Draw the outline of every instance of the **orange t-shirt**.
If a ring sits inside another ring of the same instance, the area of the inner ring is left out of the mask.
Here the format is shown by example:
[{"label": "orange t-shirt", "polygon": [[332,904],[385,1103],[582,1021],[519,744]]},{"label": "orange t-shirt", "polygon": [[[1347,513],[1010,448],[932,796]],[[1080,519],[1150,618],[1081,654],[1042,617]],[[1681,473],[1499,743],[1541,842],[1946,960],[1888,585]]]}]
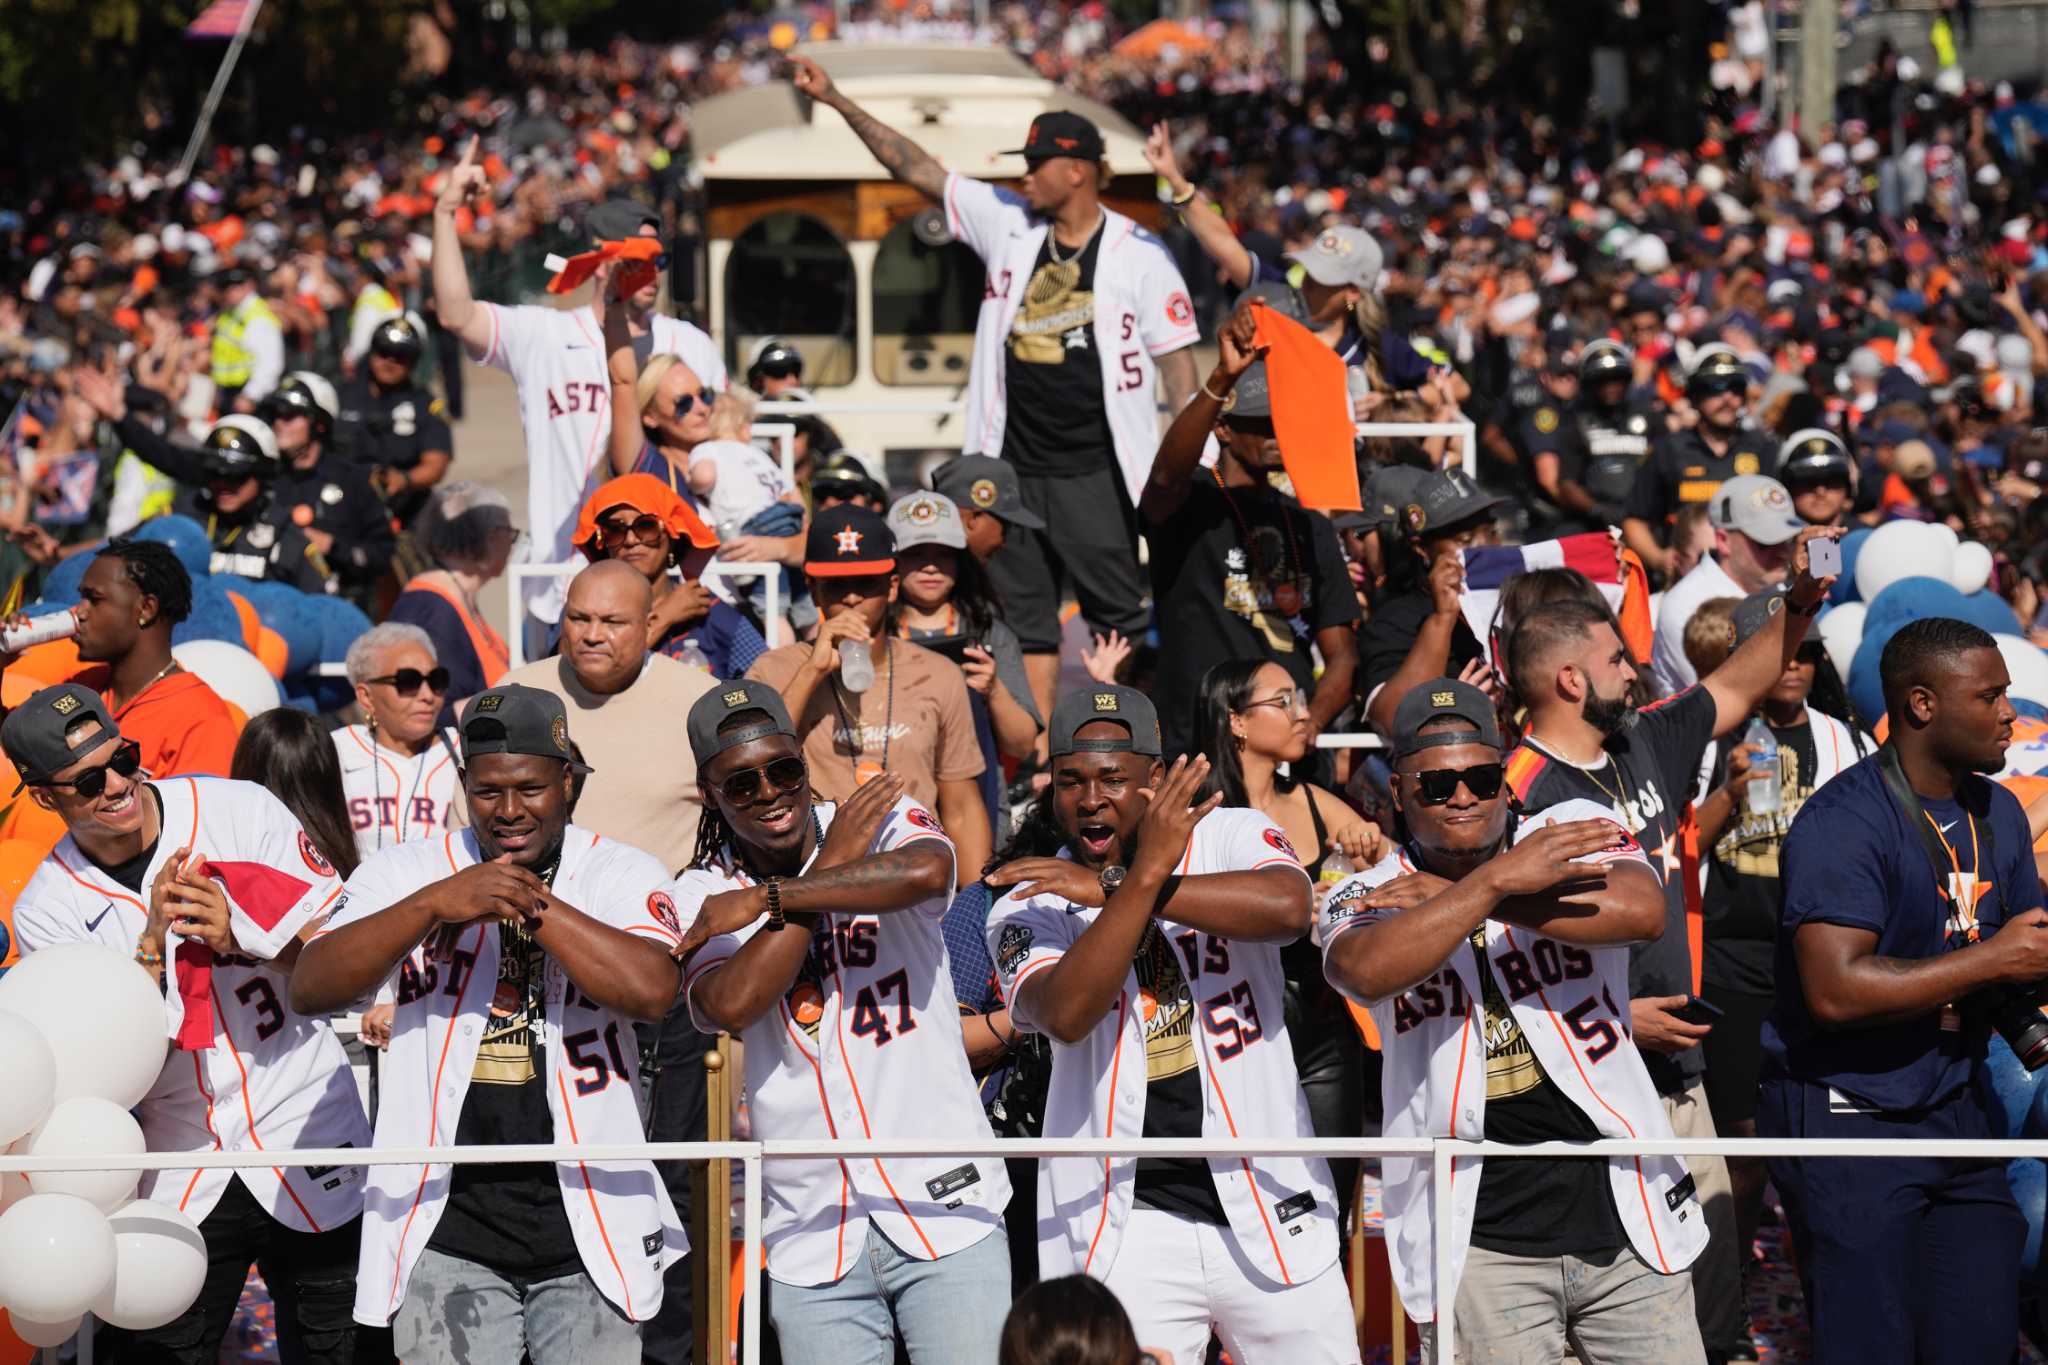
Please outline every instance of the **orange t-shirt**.
[{"label": "orange t-shirt", "polygon": [[124,737],[140,745],[142,766],[155,778],[188,773],[228,777],[240,730],[226,702],[195,674],[180,671],[155,682],[111,715]]}]

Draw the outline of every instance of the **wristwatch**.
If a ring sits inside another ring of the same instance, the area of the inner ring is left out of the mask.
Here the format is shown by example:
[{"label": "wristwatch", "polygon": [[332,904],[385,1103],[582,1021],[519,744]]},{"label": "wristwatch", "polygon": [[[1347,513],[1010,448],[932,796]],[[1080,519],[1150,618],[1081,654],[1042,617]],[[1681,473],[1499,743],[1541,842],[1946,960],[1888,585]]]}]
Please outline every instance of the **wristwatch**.
[{"label": "wristwatch", "polygon": [[1124,866],[1113,865],[1103,868],[1099,873],[1099,882],[1106,899],[1114,895],[1126,879],[1127,870]]},{"label": "wristwatch", "polygon": [[782,931],[786,926],[786,918],[781,905],[780,891],[783,878],[778,876],[766,878],[764,884],[767,902],[767,918],[765,926],[766,931]]}]

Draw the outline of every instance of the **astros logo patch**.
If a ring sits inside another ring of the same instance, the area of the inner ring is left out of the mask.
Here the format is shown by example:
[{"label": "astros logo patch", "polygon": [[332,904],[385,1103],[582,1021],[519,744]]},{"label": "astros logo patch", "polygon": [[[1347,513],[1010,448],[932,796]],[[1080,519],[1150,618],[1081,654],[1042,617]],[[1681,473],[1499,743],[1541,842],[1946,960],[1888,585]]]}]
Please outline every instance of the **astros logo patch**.
[{"label": "astros logo patch", "polygon": [[1285,834],[1278,829],[1269,827],[1263,831],[1263,838],[1270,846],[1292,858],[1299,860],[1295,849]]},{"label": "astros logo patch", "polygon": [[997,489],[992,479],[983,478],[973,482],[969,490],[969,499],[977,508],[985,510],[991,507],[997,498]]},{"label": "astros logo patch", "polygon": [[845,527],[836,534],[835,545],[838,553],[849,555],[859,552],[862,535],[859,531],[851,527]]},{"label": "astros logo patch", "polygon": [[565,717],[557,716],[552,719],[551,728],[551,738],[556,747],[565,754],[569,752],[569,747]]},{"label": "astros logo patch", "polygon": [[920,806],[913,805],[905,813],[906,820],[913,825],[930,832],[944,834],[943,827],[932,814]]},{"label": "astros logo patch", "polygon": [[649,895],[647,905],[650,912],[661,925],[678,935],[683,933],[674,901],[667,893],[658,891]]},{"label": "astros logo patch", "polygon": [[1176,292],[1168,299],[1165,310],[1168,320],[1175,325],[1183,327],[1190,325],[1193,320],[1193,312],[1191,302],[1185,294]]},{"label": "astros logo patch", "polygon": [[310,869],[320,876],[333,876],[334,870],[330,863],[314,844],[309,835],[302,830],[298,833],[298,845],[303,859]]}]

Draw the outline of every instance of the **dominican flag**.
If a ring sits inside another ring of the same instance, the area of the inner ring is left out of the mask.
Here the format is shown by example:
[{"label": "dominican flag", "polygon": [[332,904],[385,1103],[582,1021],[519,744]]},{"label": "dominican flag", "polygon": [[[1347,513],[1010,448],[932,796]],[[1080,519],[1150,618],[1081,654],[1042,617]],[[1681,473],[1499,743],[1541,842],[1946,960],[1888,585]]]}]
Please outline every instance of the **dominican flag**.
[{"label": "dominican flag", "polygon": [[196,40],[231,40],[239,33],[256,0],[214,0],[185,30],[185,37]]},{"label": "dominican flag", "polygon": [[1500,592],[1511,579],[1532,569],[1574,568],[1594,583],[1611,608],[1621,615],[1628,581],[1612,537],[1605,532],[1590,532],[1522,546],[1478,546],[1463,550],[1465,581],[1461,604],[1464,619],[1475,637],[1482,642],[1497,674],[1507,677],[1496,629],[1496,616]]}]

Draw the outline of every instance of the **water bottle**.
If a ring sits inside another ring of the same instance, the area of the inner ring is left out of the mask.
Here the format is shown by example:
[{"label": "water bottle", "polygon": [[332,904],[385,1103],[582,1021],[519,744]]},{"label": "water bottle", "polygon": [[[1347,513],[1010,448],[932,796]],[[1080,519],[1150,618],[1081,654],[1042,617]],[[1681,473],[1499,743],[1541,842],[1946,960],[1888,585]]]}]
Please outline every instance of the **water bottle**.
[{"label": "water bottle", "polygon": [[712,673],[710,661],[694,637],[686,640],[674,656],[676,661],[684,666],[702,671],[708,675]]},{"label": "water bottle", "polygon": [[1779,746],[1768,726],[1759,717],[1752,720],[1743,737],[1743,743],[1756,751],[1750,765],[1751,779],[1746,790],[1746,804],[1749,811],[1756,814],[1770,814],[1780,810],[1782,800]]},{"label": "water bottle", "polygon": [[842,640],[838,645],[841,683],[851,693],[860,694],[872,687],[875,681],[875,673],[870,644],[865,641]]},{"label": "water bottle", "polygon": [[79,628],[77,617],[73,611],[61,611],[35,618],[20,626],[0,631],[0,652],[12,652],[43,643],[75,636]]}]

